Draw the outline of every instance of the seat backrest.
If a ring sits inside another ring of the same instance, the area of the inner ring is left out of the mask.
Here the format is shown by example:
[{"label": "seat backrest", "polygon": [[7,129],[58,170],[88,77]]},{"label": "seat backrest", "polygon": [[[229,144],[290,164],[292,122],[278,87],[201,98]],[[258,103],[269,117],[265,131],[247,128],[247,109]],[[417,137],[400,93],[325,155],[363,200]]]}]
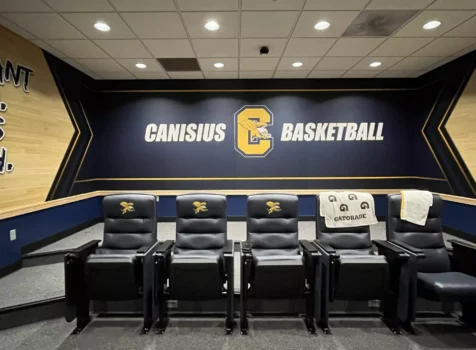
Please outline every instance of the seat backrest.
[{"label": "seat backrest", "polygon": [[255,249],[295,249],[299,247],[298,234],[298,197],[294,195],[282,194],[259,194],[248,196],[247,205],[247,239]]},{"label": "seat backrest", "polygon": [[179,249],[197,250],[220,249],[224,247],[227,237],[227,203],[226,196],[213,194],[187,194],[176,197],[176,242],[175,247]]},{"label": "seat backrest", "polygon": [[359,253],[368,254],[371,252],[372,246],[370,235],[370,227],[368,226],[349,227],[339,228],[328,228],[325,223],[325,218],[321,216],[320,209],[320,196],[316,195],[316,238],[321,242],[329,245],[333,248],[340,251],[338,252],[344,255],[346,250],[352,251],[354,253]]},{"label": "seat backrest", "polygon": [[426,258],[418,260],[418,271],[434,273],[441,272],[447,272],[451,270],[450,262],[443,238],[441,223],[442,200],[439,195],[433,194],[433,204],[430,208],[426,222],[424,226],[420,226],[401,219],[400,215],[401,207],[401,194],[392,194],[388,196],[388,208],[386,234],[388,240],[394,240],[403,242],[421,250],[425,253]]},{"label": "seat backrest", "polygon": [[139,194],[118,194],[104,197],[103,201],[104,221],[104,236],[102,244],[102,248],[111,249],[121,249],[128,250],[139,249],[140,247],[152,244],[157,241],[156,199],[155,195]]}]

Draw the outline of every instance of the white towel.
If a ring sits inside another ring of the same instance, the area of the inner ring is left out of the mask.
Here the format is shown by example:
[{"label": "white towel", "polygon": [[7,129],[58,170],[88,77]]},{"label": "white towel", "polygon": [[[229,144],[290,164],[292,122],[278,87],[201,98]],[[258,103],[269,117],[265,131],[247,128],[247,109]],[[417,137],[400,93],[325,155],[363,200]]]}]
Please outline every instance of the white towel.
[{"label": "white towel", "polygon": [[320,193],[320,215],[325,218],[325,223],[328,228],[350,227],[354,227],[371,225],[377,223],[377,219],[375,215],[375,209],[373,196],[369,193],[357,192],[326,192]]},{"label": "white towel", "polygon": [[418,225],[425,226],[429,210],[429,209],[433,204],[433,197],[432,193],[428,191],[414,190],[409,190],[405,191],[401,191],[401,211],[400,215],[401,219]]}]

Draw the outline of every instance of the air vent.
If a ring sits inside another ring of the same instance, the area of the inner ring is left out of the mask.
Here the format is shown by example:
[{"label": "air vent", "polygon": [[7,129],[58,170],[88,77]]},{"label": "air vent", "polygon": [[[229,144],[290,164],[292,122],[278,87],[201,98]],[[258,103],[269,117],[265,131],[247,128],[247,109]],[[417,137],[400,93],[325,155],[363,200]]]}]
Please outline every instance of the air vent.
[{"label": "air vent", "polygon": [[158,58],[157,61],[162,65],[165,70],[169,72],[186,71],[200,71],[200,67],[196,58]]},{"label": "air vent", "polygon": [[367,11],[364,11],[356,18],[343,35],[344,36],[362,36],[377,37],[381,36],[384,37],[389,36],[402,26],[419,11],[413,10],[394,10],[390,11],[378,10],[371,10]]}]

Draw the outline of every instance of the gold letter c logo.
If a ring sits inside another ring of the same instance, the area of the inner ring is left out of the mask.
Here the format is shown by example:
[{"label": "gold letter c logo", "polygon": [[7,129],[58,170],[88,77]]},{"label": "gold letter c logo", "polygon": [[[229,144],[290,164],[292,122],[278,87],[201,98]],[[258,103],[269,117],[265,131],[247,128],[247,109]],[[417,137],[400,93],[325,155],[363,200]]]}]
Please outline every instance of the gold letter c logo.
[{"label": "gold letter c logo", "polygon": [[274,142],[272,135],[268,132],[267,127],[273,125],[273,113],[265,106],[245,106],[235,113],[234,117],[235,139],[235,149],[245,157],[264,157],[272,151]]}]

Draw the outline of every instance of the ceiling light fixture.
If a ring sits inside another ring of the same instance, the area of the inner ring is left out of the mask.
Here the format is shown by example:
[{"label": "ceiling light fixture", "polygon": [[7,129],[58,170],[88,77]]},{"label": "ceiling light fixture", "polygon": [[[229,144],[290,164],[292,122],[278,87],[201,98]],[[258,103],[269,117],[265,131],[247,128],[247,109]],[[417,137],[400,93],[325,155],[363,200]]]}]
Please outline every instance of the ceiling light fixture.
[{"label": "ceiling light fixture", "polygon": [[374,62],[373,61],[370,65],[370,67],[378,67],[382,65],[382,63],[378,61]]},{"label": "ceiling light fixture", "polygon": [[138,68],[143,69],[145,69],[147,66],[145,64],[141,63],[137,63],[135,66]]},{"label": "ceiling light fixture", "polygon": [[224,64],[220,62],[218,62],[214,64],[214,67],[219,68],[223,68],[224,66]]},{"label": "ceiling light fixture", "polygon": [[434,21],[430,21],[424,24],[423,27],[424,29],[429,30],[434,29],[440,26],[441,24],[441,22],[436,20],[432,20]]},{"label": "ceiling light fixture", "polygon": [[208,21],[205,25],[205,27],[207,30],[214,31],[218,30],[220,28],[219,24],[215,21]]},{"label": "ceiling light fixture", "polygon": [[107,32],[110,31],[110,26],[103,22],[96,22],[94,25],[94,27],[98,30],[103,32]]},{"label": "ceiling light fixture", "polygon": [[319,22],[313,27],[317,30],[324,30],[330,27],[330,23],[326,21],[321,21]]},{"label": "ceiling light fixture", "polygon": [[292,65],[292,66],[298,68],[296,67],[300,67],[304,64],[301,62],[294,62]]}]

